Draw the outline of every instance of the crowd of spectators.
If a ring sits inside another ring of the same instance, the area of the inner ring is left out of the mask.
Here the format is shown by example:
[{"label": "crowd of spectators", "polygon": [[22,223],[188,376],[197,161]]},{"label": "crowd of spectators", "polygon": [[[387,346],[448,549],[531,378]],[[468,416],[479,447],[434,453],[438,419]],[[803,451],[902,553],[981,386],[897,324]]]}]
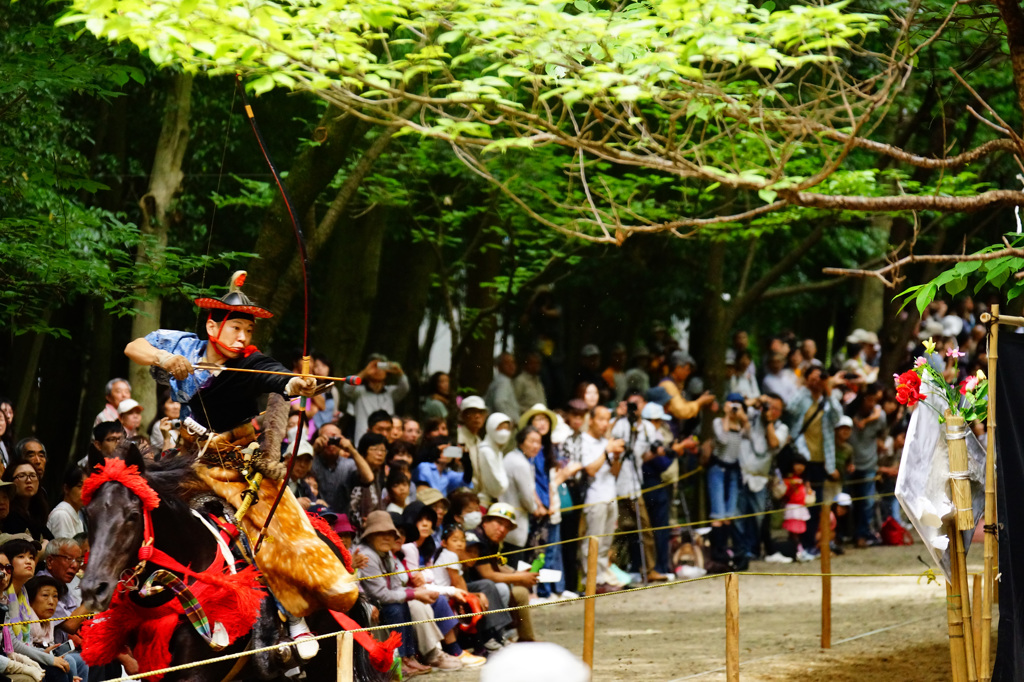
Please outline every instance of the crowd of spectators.
[{"label": "crowd of spectators", "polygon": [[[596,581],[599,591],[614,591],[634,581],[662,581],[701,570],[745,570],[750,561],[813,561],[819,553],[818,502],[832,507],[833,552],[875,545],[887,517],[902,521],[892,493],[910,415],[891,384],[878,376],[880,349],[877,333],[855,329],[830,357],[820,357],[816,342],[782,333],[756,348],[741,330],[726,351],[727,384],[718,397],[706,390],[695,360],[660,326],[646,345],[611,345],[604,363],[601,348],[589,343],[579,353],[579,371],[565,391],[552,381],[543,348],[498,355],[493,382],[482,395],[455,396],[447,373],[434,373],[423,385],[419,404],[410,405],[410,381],[400,365],[373,354],[360,374],[363,383],[325,392],[313,399],[308,427],[298,432],[299,412],[293,413],[288,452],[298,438],[297,458],[288,485],[303,507],[328,519],[353,553],[363,595],[375,606],[380,622],[403,630],[402,665],[405,676],[482,665],[487,657],[510,643],[537,639],[528,610],[493,612],[532,601],[576,596],[585,582],[589,545],[575,539],[597,535]],[[115,377],[106,386],[106,404],[94,422],[91,454],[69,468],[60,491],[42,490],[48,452],[38,437],[12,442],[12,402],[0,399],[0,582],[5,584],[9,621],[71,615],[80,607],[77,583],[88,541],[80,494],[86,470],[128,437],[159,452],[174,451],[181,406],[165,393],[148,423],[126,380]],[[48,651],[69,639],[76,643],[77,619],[13,629],[13,644],[0,653],[0,672],[13,679],[102,680],[135,668],[128,650],[115,670],[89,670],[74,652],[55,657]],[[929,308],[903,362],[908,367],[925,339],[935,340],[940,371],[950,383],[960,380],[940,351],[954,347],[967,354],[958,372],[971,375],[985,361],[984,328],[977,326],[973,306],[951,314],[941,301]],[[314,372],[332,375],[328,360],[317,355]],[[704,529],[670,527],[705,518]],[[454,612],[474,613],[457,628]],[[560,393],[570,396],[562,405],[547,398]],[[402,622],[442,619],[410,627]]]}]

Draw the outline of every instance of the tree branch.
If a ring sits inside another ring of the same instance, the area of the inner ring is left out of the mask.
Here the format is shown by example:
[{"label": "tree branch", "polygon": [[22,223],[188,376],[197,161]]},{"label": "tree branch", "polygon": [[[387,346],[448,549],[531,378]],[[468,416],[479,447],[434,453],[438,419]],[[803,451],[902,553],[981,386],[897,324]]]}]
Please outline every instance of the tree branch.
[{"label": "tree branch", "polygon": [[998,251],[979,254],[945,255],[938,254],[910,255],[893,262],[882,268],[875,270],[836,268],[826,268],[822,270],[823,274],[850,277],[875,277],[884,283],[887,288],[894,288],[901,278],[886,279],[885,275],[905,265],[918,262],[929,263],[955,263],[973,261],[986,261],[1009,257],[1024,257],[1024,248],[1013,248],[1009,247]]},{"label": "tree branch", "polygon": [[761,296],[762,301],[769,299],[783,297],[791,295],[814,292],[831,288],[846,281],[842,278],[818,281],[786,286],[778,287],[766,290]]},{"label": "tree branch", "polygon": [[1015,206],[1024,206],[1024,192],[1013,190],[992,190],[975,195],[963,196],[908,195],[872,197],[829,195],[804,192],[796,192],[782,197],[789,203],[796,206],[834,210],[851,210],[876,212],[895,211],[929,210],[943,212],[972,212],[998,204],[1007,204]]},{"label": "tree branch", "polygon": [[738,299],[733,307],[733,319],[738,318],[748,307],[761,298],[771,284],[775,282],[788,271],[815,245],[819,242],[824,233],[825,221],[818,220],[816,228],[782,259],[760,278],[752,284],[748,290]]}]

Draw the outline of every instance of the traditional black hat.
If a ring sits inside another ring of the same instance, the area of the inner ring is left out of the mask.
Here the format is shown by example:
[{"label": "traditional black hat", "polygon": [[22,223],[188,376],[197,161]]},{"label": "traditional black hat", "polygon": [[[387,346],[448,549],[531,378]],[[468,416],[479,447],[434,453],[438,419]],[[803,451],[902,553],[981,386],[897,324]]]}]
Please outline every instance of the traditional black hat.
[{"label": "traditional black hat", "polygon": [[199,298],[194,301],[197,306],[202,309],[228,311],[228,316],[250,315],[256,318],[270,318],[274,315],[269,311],[257,305],[241,292],[241,288],[245,281],[247,273],[246,271],[236,271],[229,281],[229,292],[219,299],[204,297]]}]

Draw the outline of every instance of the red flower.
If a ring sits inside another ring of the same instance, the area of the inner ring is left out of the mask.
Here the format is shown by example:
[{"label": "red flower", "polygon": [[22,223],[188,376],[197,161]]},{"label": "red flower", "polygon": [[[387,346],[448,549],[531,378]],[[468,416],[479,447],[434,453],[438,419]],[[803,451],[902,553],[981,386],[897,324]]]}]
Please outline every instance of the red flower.
[{"label": "red flower", "polygon": [[896,397],[897,401],[908,406],[913,406],[920,400],[925,398],[926,396],[915,389],[905,384],[900,384],[897,388],[897,393]]},{"label": "red flower", "polygon": [[899,376],[898,385],[905,385],[917,392],[921,385],[921,379],[919,374],[912,370],[908,370]]}]

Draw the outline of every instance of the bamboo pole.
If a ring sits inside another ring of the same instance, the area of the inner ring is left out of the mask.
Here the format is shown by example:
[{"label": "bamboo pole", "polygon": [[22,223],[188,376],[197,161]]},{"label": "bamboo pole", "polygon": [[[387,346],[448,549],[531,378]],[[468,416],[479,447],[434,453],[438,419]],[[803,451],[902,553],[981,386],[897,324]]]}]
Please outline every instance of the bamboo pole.
[{"label": "bamboo pole", "polygon": [[596,596],[598,553],[598,538],[591,535],[588,539],[588,548],[586,582],[585,595],[591,597],[584,602],[584,626],[583,661],[593,670],[596,615],[596,599],[592,597]]},{"label": "bamboo pole", "polygon": [[[947,618],[950,648],[952,674],[951,678],[952,682],[966,682],[963,636],[963,624],[959,614],[959,603],[955,596],[955,591],[951,583],[947,580],[946,585],[947,600]],[[951,562],[951,573],[956,573]]]},{"label": "bamboo pole", "polygon": [[353,643],[353,635],[348,631],[340,633],[337,637],[337,682],[353,682],[354,678]]},{"label": "bamboo pole", "polygon": [[831,576],[831,506],[822,502],[820,524],[820,564],[822,576],[821,615],[821,648],[826,649],[831,648]]},{"label": "bamboo pole", "polygon": [[950,496],[955,510],[954,519],[948,526],[950,534],[950,565],[956,564],[957,579],[954,583],[954,589],[958,592],[963,626],[963,633],[968,682],[976,682],[978,678],[978,671],[975,657],[971,619],[971,609],[966,562],[966,553],[963,536],[963,532],[974,532],[974,520],[968,471],[968,459],[966,443],[966,425],[963,417],[945,410],[945,432],[948,448],[950,479]]},{"label": "bamboo pole", "polygon": [[992,607],[994,586],[995,560],[998,539],[995,533],[996,513],[995,460],[996,418],[996,381],[998,353],[998,336],[1000,320],[998,303],[991,306],[992,319],[990,326],[987,345],[988,367],[988,386],[985,499],[984,522],[985,526],[984,543],[984,565],[982,586],[981,639],[979,669],[979,679],[988,682],[991,678],[992,667],[991,662]]},{"label": "bamboo pole", "polygon": [[726,598],[726,676],[727,682],[739,682],[739,612],[738,589],[738,575],[734,573],[728,573],[725,578]]},{"label": "bamboo pole", "polygon": [[982,620],[979,615],[981,611],[981,601],[982,589],[981,591],[982,578],[981,574],[975,573],[972,579],[971,601],[972,607],[972,618],[971,623],[975,660],[979,668],[978,673],[979,679],[982,675],[981,664],[981,634]]}]

